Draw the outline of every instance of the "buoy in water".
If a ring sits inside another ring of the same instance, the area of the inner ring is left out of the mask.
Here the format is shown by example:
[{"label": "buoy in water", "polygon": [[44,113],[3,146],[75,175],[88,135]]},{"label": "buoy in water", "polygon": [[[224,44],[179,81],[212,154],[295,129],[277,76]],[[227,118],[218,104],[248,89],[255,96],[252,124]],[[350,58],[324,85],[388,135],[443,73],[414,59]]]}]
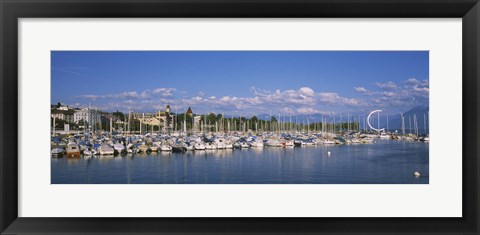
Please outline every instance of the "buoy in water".
[{"label": "buoy in water", "polygon": [[331,154],[331,152],[329,151],[327,153],[329,157]]},{"label": "buoy in water", "polygon": [[419,178],[421,177],[421,173],[418,171],[416,171],[413,173],[414,177]]}]

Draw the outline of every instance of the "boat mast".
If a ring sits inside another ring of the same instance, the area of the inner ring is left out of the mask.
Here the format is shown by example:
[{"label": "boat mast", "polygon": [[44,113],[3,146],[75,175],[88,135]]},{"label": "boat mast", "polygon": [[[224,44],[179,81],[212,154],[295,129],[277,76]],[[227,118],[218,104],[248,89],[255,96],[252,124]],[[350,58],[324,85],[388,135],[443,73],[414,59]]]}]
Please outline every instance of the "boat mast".
[{"label": "boat mast", "polygon": [[129,109],[128,122],[128,133],[131,134],[131,127],[130,122],[131,116],[131,112]]},{"label": "boat mast", "polygon": [[366,128],[368,128],[366,124],[366,116],[364,116],[364,130],[366,133],[368,129]]},{"label": "boat mast", "polygon": [[412,134],[411,121],[411,116],[409,116],[409,134]]},{"label": "boat mast", "polygon": [[290,112],[289,128],[289,132],[292,132],[292,117]]},{"label": "boat mast", "polygon": [[425,134],[427,134],[426,121],[426,116],[424,113],[424,130]]},{"label": "boat mast", "polygon": [[143,131],[142,125],[144,118],[144,113],[142,113],[142,119],[139,124],[140,129],[139,132],[141,136],[142,134],[142,129]]},{"label": "boat mast", "polygon": [[187,111],[186,110],[184,114],[183,129],[184,133],[186,133],[187,132],[186,127],[186,115]]},{"label": "boat mast", "polygon": [[348,113],[347,116],[347,131],[350,131],[350,118]]},{"label": "boat mast", "polygon": [[88,130],[89,134],[90,132],[90,104],[89,102],[89,107],[87,109],[87,118],[88,122],[87,120]]},{"label": "boat mast", "polygon": [[[54,119],[56,119],[54,115],[53,118],[53,123],[52,136],[55,136],[55,130],[56,120]],[[85,125],[84,128],[85,130]]]},{"label": "boat mast", "polygon": [[380,112],[376,113],[378,114],[378,124],[377,125],[379,130],[380,128]]},{"label": "boat mast", "polygon": [[333,132],[331,133],[335,134],[337,133],[337,129],[339,130],[340,126],[337,128],[337,126],[340,122],[334,115],[333,118],[333,123],[334,121],[333,126]]},{"label": "boat mast", "polygon": [[343,130],[342,119],[342,114],[340,113],[339,121],[340,125],[340,132],[341,134]]},{"label": "boat mast", "polygon": [[307,115],[307,133],[309,133],[309,118]]},{"label": "boat mast", "polygon": [[387,128],[386,132],[388,132],[388,131],[389,125],[388,127],[389,121],[389,117],[387,113]]}]

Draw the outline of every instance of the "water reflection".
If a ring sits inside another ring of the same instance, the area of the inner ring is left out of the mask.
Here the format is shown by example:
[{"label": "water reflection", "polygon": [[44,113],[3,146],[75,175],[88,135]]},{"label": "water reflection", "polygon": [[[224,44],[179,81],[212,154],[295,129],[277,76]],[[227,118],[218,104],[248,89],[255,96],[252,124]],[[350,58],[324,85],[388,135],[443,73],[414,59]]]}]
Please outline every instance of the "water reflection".
[{"label": "water reflection", "polygon": [[[288,184],[305,183],[326,184],[411,183],[429,183],[429,161],[428,156],[430,144],[418,142],[380,141],[374,144],[317,146],[280,148],[270,147],[263,148],[192,151],[181,153],[161,152],[130,154],[123,156],[99,156],[70,159],[65,158],[51,159],[52,183],[104,183],[155,184],[159,183],[176,184],[180,183],[193,184],[216,184],[220,183],[233,184],[245,183],[254,184]],[[422,177],[414,178],[414,171],[422,172]]]}]

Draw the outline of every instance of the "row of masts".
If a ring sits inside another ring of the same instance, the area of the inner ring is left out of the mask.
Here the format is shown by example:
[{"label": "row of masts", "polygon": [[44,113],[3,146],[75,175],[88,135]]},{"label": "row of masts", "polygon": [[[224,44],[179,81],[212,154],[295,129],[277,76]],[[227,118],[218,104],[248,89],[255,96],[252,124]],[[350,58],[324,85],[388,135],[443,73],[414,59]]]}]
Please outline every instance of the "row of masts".
[{"label": "row of masts", "polygon": [[[249,118],[241,116],[235,117],[236,116],[225,117],[222,113],[220,120],[216,120],[212,122],[207,118],[209,114],[200,115],[173,114],[173,128],[165,128],[166,124],[162,129],[157,125],[148,125],[139,120],[139,127],[132,126],[133,118],[132,112],[128,113],[128,121],[123,122],[123,129],[125,134],[138,133],[143,134],[148,132],[153,133],[157,131],[165,133],[173,131],[194,132],[228,132],[237,131],[244,132],[248,131],[287,132],[327,132],[334,133],[370,131],[367,124],[366,116],[355,116],[347,114],[347,123],[342,118],[342,113],[337,121],[336,116],[330,117],[326,116],[322,116],[320,122],[311,122],[309,115],[301,120],[297,117],[277,115],[278,119],[271,114],[269,120],[262,120],[252,116]],[[417,115],[408,116],[408,129],[406,123],[406,117],[401,112],[401,130],[402,135],[409,134],[420,135]],[[103,131],[101,127],[99,128],[86,121],[84,125],[84,131],[87,132]],[[428,133],[428,114],[423,114],[423,121],[424,133]],[[111,114],[109,120],[110,121],[108,130],[111,135],[114,129],[112,116]],[[194,118],[199,116],[201,117],[198,125],[194,125]],[[386,119],[386,130],[389,131],[389,117],[387,114]],[[377,124],[379,130],[380,128],[380,114],[378,113]],[[87,114],[87,120],[90,120],[90,111]],[[183,121],[178,120],[180,115],[183,115]],[[142,119],[144,120],[146,114],[142,113]],[[51,131],[55,136],[55,128]],[[53,121],[53,128],[55,125],[55,118]],[[363,129],[361,124],[363,121]]]},{"label": "row of masts", "polygon": [[[211,121],[207,118],[209,114],[198,115],[174,114],[172,128],[166,128],[166,124],[162,129],[157,125],[152,125],[144,124],[141,120],[138,125],[132,126],[133,117],[129,111],[128,121],[124,122],[123,130],[127,133],[138,133],[140,134],[159,132],[165,133],[182,131],[183,132],[194,132],[198,133],[213,132],[228,132],[237,131],[242,132],[253,131],[258,132],[262,131],[273,132],[328,132],[332,133],[357,132],[367,132],[372,131],[368,128],[366,116],[359,116],[347,115],[346,123],[342,118],[342,115],[330,117],[326,116],[322,116],[320,121],[312,122],[310,117],[301,118],[301,120],[297,117],[278,115],[278,119],[270,114],[269,120],[258,119],[254,115],[249,118],[241,116],[234,116],[226,117],[222,114],[220,120]],[[419,129],[417,115],[408,116],[409,125],[407,130],[405,123],[405,116],[401,113],[402,129],[402,134],[412,134],[419,135]],[[427,133],[428,127],[427,115],[425,113],[423,119],[424,133]],[[379,114],[375,124],[380,130],[380,115]],[[387,114],[386,119],[386,130],[389,131],[389,117]],[[110,118],[110,133],[113,131],[112,118]],[[200,121],[196,123],[194,121],[195,117],[200,117]],[[183,115],[183,120],[179,120],[180,115]],[[144,113],[141,117],[144,118]]]},{"label": "row of masts", "polygon": [[[401,117],[401,123],[402,135],[409,134],[419,135],[419,130],[417,116],[416,114],[413,115],[413,130],[412,128],[412,116],[408,116],[408,123],[409,127],[408,129],[408,133],[406,133],[405,117],[404,116],[402,112]],[[429,119],[429,111],[428,113],[423,115],[424,129],[424,133],[428,133],[427,130],[428,130],[427,125],[429,123],[427,120],[428,117]]]}]

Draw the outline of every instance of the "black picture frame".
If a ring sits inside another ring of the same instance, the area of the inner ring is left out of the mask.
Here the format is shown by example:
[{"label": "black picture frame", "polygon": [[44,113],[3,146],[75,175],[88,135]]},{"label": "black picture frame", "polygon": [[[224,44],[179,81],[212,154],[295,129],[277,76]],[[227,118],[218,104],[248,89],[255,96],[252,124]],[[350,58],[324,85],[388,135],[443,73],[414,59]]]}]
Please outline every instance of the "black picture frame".
[{"label": "black picture frame", "polygon": [[[1,45],[0,70],[0,133],[0,230],[2,234],[71,234],[99,234],[103,233],[118,234],[174,234],[197,233],[213,234],[218,233],[240,233],[259,234],[264,233],[361,234],[476,234],[480,233],[479,216],[479,139],[479,60],[480,6],[477,0],[298,0],[229,0],[225,1],[207,0],[145,0],[141,1],[129,0],[112,1],[74,0],[0,0],[1,25],[0,30]],[[355,17],[384,18],[462,18],[463,55],[462,100],[463,115],[462,138],[463,145],[462,218],[30,218],[18,217],[18,165],[17,161],[18,133],[18,18],[48,18],[52,17],[80,18],[161,17],[286,17],[321,17],[350,18]]]}]

